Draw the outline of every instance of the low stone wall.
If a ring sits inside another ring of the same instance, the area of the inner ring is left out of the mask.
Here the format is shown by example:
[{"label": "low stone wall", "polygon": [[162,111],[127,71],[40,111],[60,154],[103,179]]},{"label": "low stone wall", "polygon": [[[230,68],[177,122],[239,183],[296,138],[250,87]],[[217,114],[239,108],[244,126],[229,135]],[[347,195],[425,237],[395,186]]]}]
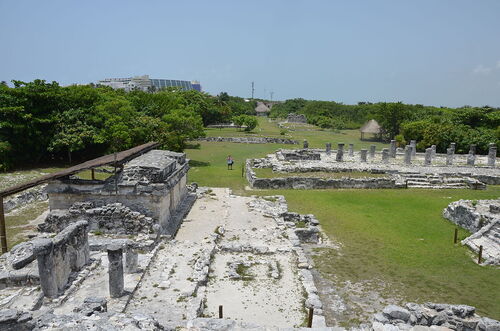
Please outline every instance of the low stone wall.
[{"label": "low stone wall", "polygon": [[450,203],[443,211],[443,216],[452,222],[474,233],[460,242],[461,244],[467,246],[473,251],[477,253],[481,250],[482,254],[481,264],[500,265],[500,199],[496,200],[461,200]]},{"label": "low stone wall", "polygon": [[258,189],[379,189],[386,188],[390,189],[399,188],[394,178],[348,178],[328,179],[305,177],[268,178],[258,178],[252,168],[252,160],[247,160],[246,165],[246,177],[251,187]]},{"label": "low stone wall", "polygon": [[14,209],[38,201],[43,201],[48,199],[48,196],[46,192],[46,185],[41,185],[41,186],[28,190],[22,192],[16,195],[11,197],[4,202],[4,212],[8,213],[9,212]]},{"label": "low stone wall", "polygon": [[56,296],[65,287],[72,272],[76,272],[89,262],[88,227],[88,222],[84,221],[79,221],[65,228],[61,231],[53,238],[41,237],[16,245],[8,252],[0,256],[0,288],[35,285],[40,283],[45,294],[52,297]]},{"label": "low stone wall", "polygon": [[79,220],[88,220],[90,231],[98,231],[107,234],[137,234],[141,233],[148,234],[154,232],[154,225],[158,222],[150,217],[144,215],[139,212],[134,211],[120,203],[114,203],[101,206],[97,206],[92,202],[82,202],[73,204],[68,210],[53,210],[47,217],[44,223],[39,225],[38,229],[43,232],[58,232],[71,224],[75,223]]},{"label": "low stone wall", "polygon": [[483,227],[496,219],[500,218],[500,200],[459,200],[449,204],[443,211],[443,217],[463,228],[468,230],[473,233],[478,231]]},{"label": "low stone wall", "polygon": [[272,143],[275,144],[298,144],[298,141],[290,139],[282,138],[258,137],[208,137],[202,138],[197,139],[198,141],[221,142],[241,143],[258,144]]},{"label": "low stone wall", "polygon": [[482,317],[476,314],[475,307],[464,305],[456,305],[429,303],[422,304],[408,303],[405,308],[393,305],[387,306],[382,313],[378,313],[374,315],[374,321],[372,325],[372,330],[410,330],[412,327],[419,326],[419,330],[426,330],[421,327],[430,327],[430,330],[437,330],[436,327],[447,328],[453,330],[470,330],[487,331],[500,330],[500,322],[486,317]]},{"label": "low stone wall", "polygon": [[53,238],[43,238],[33,240],[33,252],[37,257],[38,266],[40,277],[40,283],[45,296],[50,297],[57,297],[65,288],[72,272],[77,272],[85,265],[89,262],[88,229],[88,222],[84,221],[80,221],[67,227]]}]

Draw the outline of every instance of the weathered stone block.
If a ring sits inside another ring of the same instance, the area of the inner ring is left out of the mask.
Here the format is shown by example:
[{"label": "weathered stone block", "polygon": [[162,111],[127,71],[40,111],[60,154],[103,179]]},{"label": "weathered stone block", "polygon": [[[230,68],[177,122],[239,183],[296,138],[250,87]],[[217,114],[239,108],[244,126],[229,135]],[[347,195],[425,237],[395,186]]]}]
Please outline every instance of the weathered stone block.
[{"label": "weathered stone block", "polygon": [[108,254],[109,266],[108,275],[109,273],[109,286],[110,296],[113,298],[117,298],[123,296],[124,292],[124,284],[123,261],[123,250],[121,246],[117,245],[110,245],[107,250]]}]

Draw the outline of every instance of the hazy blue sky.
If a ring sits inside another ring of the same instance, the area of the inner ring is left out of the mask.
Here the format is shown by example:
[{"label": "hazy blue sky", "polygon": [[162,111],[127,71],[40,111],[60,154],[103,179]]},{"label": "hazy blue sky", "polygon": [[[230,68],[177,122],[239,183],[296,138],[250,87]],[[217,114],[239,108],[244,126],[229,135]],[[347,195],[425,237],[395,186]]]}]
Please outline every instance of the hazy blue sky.
[{"label": "hazy blue sky", "polygon": [[460,106],[466,104],[500,106],[500,0],[373,0],[317,1],[313,0],[221,1],[214,0],[160,1],[101,0],[97,1],[55,0],[12,1],[0,0],[0,80],[18,79],[27,81],[39,78],[64,84],[93,82],[106,77],[125,77],[148,74],[153,78],[200,80],[204,90],[212,94],[226,91],[233,95],[249,97],[251,81],[255,81],[256,97],[269,97],[269,91],[274,91],[274,100],[298,97],[354,103],[360,101],[400,101],[433,105]]}]

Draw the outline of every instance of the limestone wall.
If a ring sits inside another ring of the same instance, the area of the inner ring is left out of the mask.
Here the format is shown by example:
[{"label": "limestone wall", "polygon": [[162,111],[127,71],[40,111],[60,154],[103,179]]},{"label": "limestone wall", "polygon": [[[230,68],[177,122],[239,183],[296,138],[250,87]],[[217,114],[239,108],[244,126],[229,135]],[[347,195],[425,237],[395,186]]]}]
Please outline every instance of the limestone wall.
[{"label": "limestone wall", "polygon": [[33,240],[33,251],[37,258],[41,286],[45,296],[52,297],[56,297],[63,291],[67,284],[71,273],[79,271],[89,260],[88,231],[88,222],[84,221],[80,221],[67,227],[53,238],[43,238]]},{"label": "limestone wall", "polygon": [[273,143],[278,144],[298,144],[297,140],[282,138],[258,137],[207,137],[205,138],[196,139],[199,141],[220,142],[242,143],[257,144]]},{"label": "limestone wall", "polygon": [[10,197],[4,201],[4,211],[7,213],[12,210],[19,207],[32,203],[36,201],[42,201],[48,199],[48,196],[46,192],[46,185],[42,185],[32,189],[24,191],[20,193]]},{"label": "limestone wall", "polygon": [[500,214],[496,211],[500,206],[500,200],[460,200],[450,203],[443,211],[443,217],[463,228],[468,230],[473,233],[478,231],[484,226],[490,223],[494,220],[500,218]]},{"label": "limestone wall", "polygon": [[89,222],[89,231],[97,231],[109,234],[134,234],[143,233],[147,234],[153,232],[153,228],[156,223],[153,218],[144,215],[138,212],[134,211],[120,203],[114,203],[97,207],[91,202],[75,203],[69,210],[53,210],[47,217],[44,223],[38,226],[39,230],[43,232],[52,232],[56,233],[73,223],[75,223],[80,220],[85,220]]},{"label": "limestone wall", "polygon": [[[76,204],[83,202],[89,202],[96,208],[112,205],[118,203],[148,218],[154,219],[154,223],[158,223],[163,230],[167,229],[169,220],[187,193],[186,183],[189,166],[185,159],[178,158],[178,162],[184,162],[181,164],[177,163],[178,168],[173,171],[169,165],[169,173],[167,178],[158,183],[152,183],[147,180],[128,175],[126,181],[118,180],[118,185],[114,186],[114,177],[109,178],[105,181],[79,180],[66,179],[50,182],[47,188],[50,210],[57,215],[56,210],[69,210]],[[140,232],[150,232],[150,221],[142,226],[118,227],[119,233],[130,233],[132,228]],[[106,231],[112,229],[107,226],[94,226],[100,220],[98,216],[96,220],[90,220],[91,228],[104,228]],[[154,175],[159,178],[165,174],[158,171],[159,175]],[[130,177],[137,181],[129,181]],[[117,174],[119,179],[121,174]]]},{"label": "limestone wall", "polygon": [[252,168],[252,160],[247,160],[246,165],[246,177],[251,187],[259,189],[350,189],[354,188],[359,189],[371,189],[394,188],[398,188],[395,178],[386,177],[378,178],[344,178],[328,179],[305,177],[264,178],[258,178]]}]

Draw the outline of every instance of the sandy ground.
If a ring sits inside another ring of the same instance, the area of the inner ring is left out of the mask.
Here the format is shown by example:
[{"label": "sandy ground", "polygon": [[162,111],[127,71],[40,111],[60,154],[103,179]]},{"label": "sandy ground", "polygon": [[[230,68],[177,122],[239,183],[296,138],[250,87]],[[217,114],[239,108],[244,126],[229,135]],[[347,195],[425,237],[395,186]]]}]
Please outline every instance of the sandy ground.
[{"label": "sandy ground", "polygon": [[[302,324],[305,318],[303,289],[297,272],[297,261],[290,242],[284,237],[273,218],[269,218],[256,211],[250,211],[247,204],[252,198],[232,196],[228,189],[212,189],[196,202],[182,225],[175,239],[167,243],[160,249],[151,269],[147,274],[126,311],[131,312],[146,312],[167,326],[185,325],[188,320],[198,315],[218,317],[219,304],[223,306],[224,318],[256,323],[267,326],[289,327]],[[244,279],[233,279],[229,277],[231,271],[230,264],[236,262],[246,262],[252,265],[247,269]],[[272,277],[270,264],[279,265],[279,272]],[[246,247],[246,251],[231,251],[228,247]],[[252,249],[256,247],[267,254],[256,254]]]}]

